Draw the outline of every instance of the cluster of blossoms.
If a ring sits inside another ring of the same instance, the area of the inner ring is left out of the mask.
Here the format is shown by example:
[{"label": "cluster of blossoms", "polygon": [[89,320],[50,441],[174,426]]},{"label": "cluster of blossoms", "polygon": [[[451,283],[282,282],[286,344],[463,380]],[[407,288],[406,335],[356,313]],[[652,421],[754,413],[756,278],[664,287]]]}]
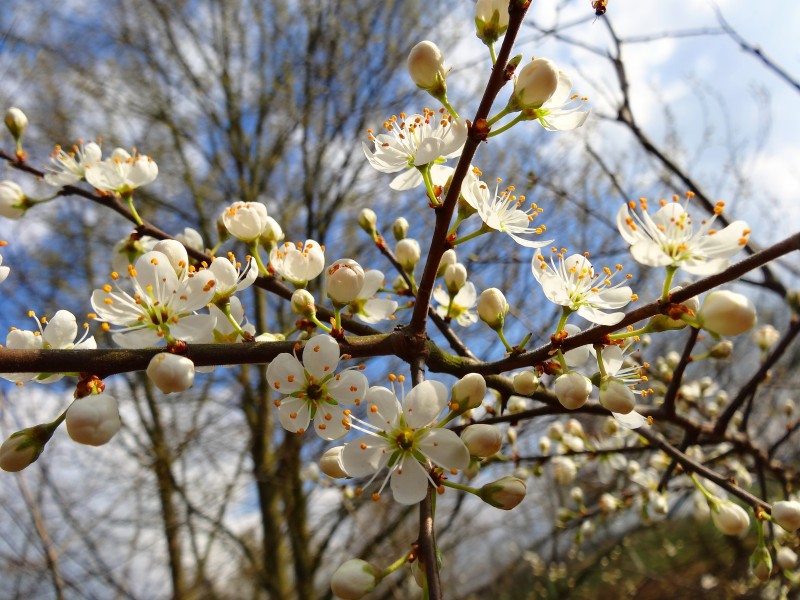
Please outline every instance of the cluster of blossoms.
[{"label": "cluster of blossoms", "polygon": [[[377,501],[388,484],[396,501],[408,505],[422,502],[431,489],[454,488],[474,494],[496,508],[513,509],[526,494],[524,469],[475,489],[451,480],[461,473],[470,480],[502,450],[504,436],[496,425],[470,422],[484,402],[487,381],[476,373],[465,375],[448,390],[443,383],[426,379],[406,392],[403,377],[390,376],[391,386],[370,386],[361,366],[339,369],[343,313],[370,324],[394,319],[400,304],[386,294],[385,273],[344,257],[327,264],[325,247],[315,240],[285,241],[284,231],[262,202],[233,202],[219,214],[220,245],[230,237],[245,246],[249,254],[242,263],[232,252],[211,258],[201,234],[189,228],[174,239],[160,241],[133,233],[113,250],[111,282],[91,294],[92,316],[122,348],[168,347],[151,359],[146,375],[164,393],[184,392],[194,384],[195,366],[182,352],[186,344],[235,343],[284,339],[284,333],[256,332],[238,295],[262,277],[280,279],[292,286],[291,307],[301,318],[290,333],[304,332],[293,353],[281,353],[268,364],[267,377],[281,427],[303,436],[311,425],[320,439],[334,443],[319,460],[322,472],[333,478],[367,478],[357,490],[375,486],[371,497]],[[551,383],[554,397],[568,410],[581,409],[597,387],[599,403],[611,413],[601,434],[588,436],[579,420],[555,421],[538,443],[558,485],[573,485],[579,472],[593,461],[599,481],[606,485],[622,477],[633,484],[623,498],[606,491],[596,499],[603,517],[634,505],[646,520],[663,517],[670,505],[659,479],[668,457],[655,454],[645,468],[620,452],[639,443],[632,430],[649,423],[635,408],[636,396],[656,395],[652,387],[636,389],[649,380],[645,372],[650,365],[633,354],[640,335],[691,326],[709,331],[713,337],[738,335],[755,327],[755,307],[745,296],[723,289],[673,305],[672,279],[678,269],[695,276],[719,274],[747,242],[750,231],[745,221],[736,221],[719,230],[712,228],[724,206],[719,202],[712,217],[695,226],[685,204],[664,201],[651,217],[646,200],[620,206],[615,221],[636,263],[666,270],[660,298],[666,312],[651,319],[643,329],[610,334],[594,345],[561,350],[581,329],[568,321],[573,314],[597,326],[616,327],[626,318],[622,309],[638,299],[622,264],[596,269],[588,257],[552,245],[550,258],[544,256],[546,224],[533,224],[545,210],[497,178],[493,190],[471,164],[458,190],[452,186],[456,170],[443,164],[462,155],[470,126],[447,101],[448,67],[437,45],[426,40],[413,47],[406,64],[414,83],[441,103],[444,108],[389,117],[379,134],[370,129],[362,151],[378,172],[394,174],[389,188],[400,192],[423,185],[431,207],[440,208],[457,191],[458,215],[446,238],[451,247],[442,254],[437,276],[441,283],[432,293],[436,315],[447,324],[453,321],[464,327],[483,322],[496,333],[510,355],[523,353],[531,334],[513,347],[505,338],[504,327],[510,308],[501,289],[477,290],[453,248],[480,236],[502,232],[520,246],[532,249],[531,272],[547,300],[562,310],[551,340],[551,361],[515,375],[508,413],[522,413],[543,382]],[[570,130],[582,126],[588,116],[584,98],[572,93],[572,80],[548,58],[533,58],[513,74],[513,90],[504,108],[486,120],[487,137],[498,135],[521,122],[535,120],[548,130]],[[106,444],[120,429],[118,405],[99,380],[81,378],[73,401],[56,421],[13,433],[0,447],[0,468],[16,472],[36,460],[62,421],[73,440],[92,445]],[[143,225],[134,207],[133,191],[156,180],[159,168],[151,157],[117,148],[104,160],[99,142],[77,143],[69,152],[56,145],[44,181],[57,188],[86,182],[100,194],[126,201],[134,221]],[[358,220],[400,272],[390,289],[414,297],[418,291],[414,272],[423,255],[420,242],[407,236],[408,222],[400,217],[392,228],[396,242],[393,255],[378,232],[376,213],[365,208]],[[97,347],[89,332],[76,342],[78,324],[73,314],[59,310],[51,320],[37,320],[38,331],[12,329],[5,342],[9,349],[84,349]],[[715,526],[726,535],[739,535],[750,527],[749,514],[720,490],[691,477]],[[332,578],[334,593],[355,599],[370,591],[385,574],[362,560],[347,561]],[[507,1],[478,0],[475,16],[477,33],[495,59],[493,45],[508,28]],[[702,417],[715,416],[724,402],[717,394],[712,409],[713,382],[692,382],[683,385],[679,397]],[[38,202],[10,180],[0,182],[0,215],[17,219]],[[800,503],[788,501],[774,505],[773,520],[787,529],[800,527]],[[317,300],[307,287],[324,273],[322,288],[334,309],[328,325],[317,319]],[[575,509],[559,516],[562,521],[587,514],[583,489],[574,485],[569,494]],[[11,381],[49,383],[63,378],[63,373],[0,374]],[[777,341],[778,331],[762,328],[753,339],[764,354]],[[27,121],[17,108],[5,120],[18,143]],[[655,365],[664,380],[678,363],[669,355]],[[707,355],[712,357],[730,356],[732,346],[721,341]],[[752,570],[762,573],[771,557],[759,550]],[[514,426],[505,434],[518,460]],[[464,427],[460,435],[446,425],[461,417]],[[458,232],[470,219],[479,225],[471,234]],[[0,283],[9,275],[0,255]],[[598,458],[572,458],[592,451]]]}]

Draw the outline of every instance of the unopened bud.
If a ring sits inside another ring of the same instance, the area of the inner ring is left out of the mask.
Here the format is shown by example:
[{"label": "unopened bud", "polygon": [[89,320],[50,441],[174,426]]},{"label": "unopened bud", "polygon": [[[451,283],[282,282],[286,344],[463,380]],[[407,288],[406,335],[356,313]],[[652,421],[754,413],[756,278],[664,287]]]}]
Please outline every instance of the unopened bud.
[{"label": "unopened bud", "polygon": [[772,520],[787,531],[794,533],[800,526],[800,502],[791,500],[789,501],[779,501],[774,503],[772,509]]},{"label": "unopened bud", "polygon": [[467,271],[465,266],[459,262],[454,265],[448,265],[444,273],[444,281],[450,296],[455,296],[461,288],[465,285],[467,278]]},{"label": "unopened bud", "polygon": [[264,221],[263,230],[259,239],[260,245],[270,252],[280,242],[286,237],[280,225],[274,218],[267,216]]},{"label": "unopened bud", "polygon": [[540,108],[554,93],[558,87],[559,71],[555,64],[551,60],[540,58],[532,61],[523,67],[519,73],[515,83],[512,101],[517,108],[521,109]]},{"label": "unopened bud", "polygon": [[457,263],[457,256],[455,250],[450,249],[445,251],[442,255],[439,266],[437,272],[437,277],[442,277],[444,274],[446,269],[449,265],[453,265]]},{"label": "unopened bud", "polygon": [[291,299],[291,307],[294,313],[309,319],[316,314],[315,300],[312,294],[304,289],[298,289],[293,292]]},{"label": "unopened bud", "polygon": [[748,513],[739,505],[729,501],[724,500],[713,503],[710,507],[712,520],[717,529],[726,535],[737,536],[750,527],[750,519]]},{"label": "unopened bud", "polygon": [[452,402],[458,405],[458,411],[468,410],[479,407],[482,404],[487,388],[485,380],[480,374],[474,373],[469,373],[463,377],[453,385],[452,392]]},{"label": "unopened bud", "polygon": [[551,462],[555,481],[561,485],[566,485],[574,481],[577,474],[577,467],[571,458],[560,456],[555,456]]},{"label": "unopened bud", "polygon": [[166,394],[184,391],[192,387],[195,374],[195,368],[193,362],[186,357],[168,352],[162,352],[154,356],[150,361],[146,371],[148,377],[162,392]]},{"label": "unopened bud", "polygon": [[4,121],[9,131],[17,142],[22,136],[28,124],[28,119],[22,110],[16,107],[10,107],[5,114]]},{"label": "unopened bud", "polygon": [[783,570],[791,571],[796,567],[798,560],[797,554],[790,548],[783,546],[778,549],[776,553],[776,560]]},{"label": "unopened bud", "polygon": [[38,425],[12,433],[0,446],[0,469],[10,472],[19,472],[37,460],[55,430],[45,425]]},{"label": "unopened bud", "polygon": [[487,503],[497,508],[504,510],[511,510],[521,503],[526,494],[526,483],[517,477],[506,476],[492,483],[484,485],[479,492],[480,497]]},{"label": "unopened bud", "polygon": [[415,84],[436,98],[446,91],[446,81],[447,71],[443,55],[437,45],[430,41],[425,40],[415,45],[410,52],[407,61],[408,72]]},{"label": "unopened bud", "polygon": [[461,434],[461,438],[472,456],[483,458],[495,455],[502,448],[502,435],[499,429],[495,426],[491,424],[475,424],[467,427]]},{"label": "unopened bud", "polygon": [[524,370],[515,374],[513,380],[513,385],[515,393],[525,396],[529,396],[535,392],[538,387],[538,378],[532,370]]},{"label": "unopened bud", "polygon": [[579,408],[585,404],[592,390],[592,385],[590,380],[579,373],[573,371],[561,375],[556,379],[554,388],[556,396],[560,403],[567,409],[572,410]]},{"label": "unopened bud", "polygon": [[754,575],[762,582],[767,581],[770,577],[773,565],[769,550],[762,543],[756,546],[749,560],[750,567]]},{"label": "unopened bud", "polygon": [[414,238],[405,238],[397,242],[395,249],[395,255],[402,268],[407,272],[413,272],[414,268],[421,258],[421,249],[419,243]]},{"label": "unopened bud", "polygon": [[723,340],[716,344],[709,352],[709,357],[716,359],[724,359],[728,358],[732,355],[733,349],[733,342],[729,340]]},{"label": "unopened bud", "polygon": [[335,446],[324,452],[319,461],[319,467],[322,472],[329,477],[336,479],[340,479],[347,478],[348,476],[343,467],[341,459],[342,452],[344,448],[343,446]]},{"label": "unopened bud", "polygon": [[509,3],[505,0],[478,0],[475,9],[475,15],[476,35],[485,45],[490,45],[496,41],[507,30],[509,22]]},{"label": "unopened bud", "polygon": [[339,259],[327,268],[326,288],[326,292],[329,298],[336,304],[345,305],[353,301],[358,295],[364,283],[365,274],[361,266],[355,261],[351,259]]},{"label": "unopened bud", "polygon": [[477,302],[477,311],[480,318],[491,328],[495,330],[502,329],[505,316],[509,309],[509,306],[502,292],[496,288],[490,288],[483,291],[479,296]]},{"label": "unopened bud", "polygon": [[755,325],[757,320],[755,305],[744,295],[726,290],[716,290],[707,295],[697,315],[698,320],[704,329],[722,336],[735,336],[749,330]]},{"label": "unopened bud", "polygon": [[65,419],[68,434],[76,442],[87,445],[100,446],[110,441],[119,430],[121,426],[117,400],[110,395],[103,393],[75,399],[67,410]]},{"label": "unopened bud", "polygon": [[780,338],[780,333],[776,328],[768,324],[761,327],[754,332],[752,336],[753,340],[762,351],[768,350],[777,343]]},{"label": "unopened bud", "polygon": [[377,226],[377,215],[371,208],[364,208],[359,212],[358,222],[359,226],[368,234],[372,237],[375,238],[377,234],[376,224]]},{"label": "unopened bud", "polygon": [[12,219],[18,219],[24,215],[28,207],[27,202],[27,198],[20,186],[14,182],[9,180],[0,182],[0,216]]},{"label": "unopened bud", "polygon": [[392,229],[393,235],[396,241],[399,241],[405,238],[409,229],[409,224],[407,220],[403,217],[399,217],[393,222]]},{"label": "unopened bud", "polygon": [[331,579],[331,590],[335,595],[343,600],[357,600],[363,597],[374,589],[380,580],[380,571],[368,562],[360,559],[350,559],[339,567],[334,573]]}]

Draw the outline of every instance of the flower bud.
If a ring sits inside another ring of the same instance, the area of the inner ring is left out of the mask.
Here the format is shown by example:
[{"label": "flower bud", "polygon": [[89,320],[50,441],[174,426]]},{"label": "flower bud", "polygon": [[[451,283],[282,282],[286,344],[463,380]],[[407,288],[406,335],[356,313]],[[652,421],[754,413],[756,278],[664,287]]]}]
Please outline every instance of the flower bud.
[{"label": "flower bud", "polygon": [[107,443],[120,429],[121,423],[116,399],[106,393],[101,394],[95,394],[74,400],[66,412],[66,425],[69,436],[78,443],[97,446]]},{"label": "flower bud", "polygon": [[540,58],[532,61],[523,67],[518,76],[515,83],[513,100],[519,109],[540,108],[555,92],[558,84],[559,74],[557,67],[551,60]]},{"label": "flower bud", "polygon": [[4,121],[9,131],[15,140],[19,140],[22,136],[28,124],[28,119],[22,110],[16,107],[10,107],[5,114]]},{"label": "flower bud", "polygon": [[573,460],[567,457],[561,456],[557,456],[552,459],[553,476],[556,482],[563,486],[573,482],[577,474],[577,468]]},{"label": "flower bud", "polygon": [[779,548],[776,553],[776,558],[778,563],[783,570],[791,571],[796,567],[798,559],[797,554],[790,548],[784,546]]},{"label": "flower bud", "polygon": [[577,504],[583,504],[584,500],[584,495],[583,491],[580,487],[576,486],[570,489],[570,496],[573,501]]},{"label": "flower bud", "polygon": [[451,297],[456,295],[461,288],[465,285],[467,278],[467,271],[465,266],[459,262],[453,265],[448,265],[444,272],[444,279],[448,292]]},{"label": "flower bud", "polygon": [[342,466],[341,455],[344,448],[343,446],[335,446],[325,451],[319,461],[319,467],[322,472],[329,477],[336,479],[341,479],[349,477]]},{"label": "flower bud", "polygon": [[723,340],[716,344],[709,352],[709,357],[716,359],[724,359],[728,358],[732,355],[733,349],[733,342],[729,340]]},{"label": "flower bud", "polygon": [[25,213],[27,209],[26,202],[27,199],[19,185],[12,181],[7,180],[0,182],[0,216],[12,219],[16,219],[22,217]]},{"label": "flower bud", "polygon": [[529,409],[529,403],[527,398],[520,396],[511,396],[508,401],[506,407],[506,412],[509,414],[518,414],[525,411]]},{"label": "flower bud", "polygon": [[554,388],[556,396],[560,403],[566,408],[570,410],[574,410],[584,405],[592,391],[592,385],[590,380],[579,373],[573,371],[561,375],[556,379]]},{"label": "flower bud", "polygon": [[752,335],[753,340],[762,351],[766,351],[776,344],[780,337],[780,333],[776,328],[769,324],[767,324],[756,330]]},{"label": "flower bud", "polygon": [[524,370],[523,371],[516,373],[513,378],[513,385],[515,393],[525,396],[529,396],[535,392],[538,387],[539,381],[533,370]]},{"label": "flower bud", "polygon": [[407,68],[410,75],[415,84],[435,97],[439,95],[446,90],[445,80],[447,75],[443,54],[434,43],[426,40],[415,45],[410,52],[407,61]]},{"label": "flower bud", "polygon": [[334,594],[343,600],[357,600],[363,597],[374,589],[380,580],[380,573],[378,569],[366,561],[359,559],[350,559],[339,567],[334,573],[331,579],[331,589]]},{"label": "flower bud", "polygon": [[794,400],[788,397],[783,403],[782,410],[785,416],[790,417],[794,413],[796,406]]},{"label": "flower bud", "polygon": [[364,208],[359,212],[358,222],[359,226],[369,235],[374,238],[377,234],[377,215],[371,208]]},{"label": "flower bud", "polygon": [[475,15],[476,35],[480,39],[487,45],[494,43],[507,30],[509,22],[509,3],[505,0],[478,0],[475,9]]},{"label": "flower bud", "polygon": [[560,441],[563,436],[564,432],[564,428],[563,424],[559,421],[555,421],[548,426],[547,432],[547,436],[551,439],[555,441]]},{"label": "flower bud", "polygon": [[480,374],[474,373],[469,373],[463,377],[453,385],[452,392],[452,402],[458,405],[458,411],[468,410],[479,407],[482,404],[487,388],[485,380]]},{"label": "flower bud", "polygon": [[614,413],[627,414],[631,412],[635,405],[635,397],[632,390],[622,381],[612,377],[610,378],[605,378],[600,387],[600,394],[599,399],[601,404],[610,411]]},{"label": "flower bud", "polygon": [[392,228],[393,235],[396,241],[399,241],[405,238],[409,229],[409,224],[407,220],[403,217],[398,217],[394,222]]},{"label": "flower bud", "polygon": [[770,577],[773,565],[769,550],[762,543],[756,546],[749,560],[751,570],[758,579],[763,582],[767,581]]},{"label": "flower bud", "polygon": [[294,313],[304,317],[309,318],[316,314],[315,299],[311,293],[304,289],[298,289],[293,292],[291,299],[291,307]]},{"label": "flower bud", "polygon": [[748,513],[740,506],[730,501],[718,501],[710,506],[712,520],[715,526],[724,534],[733,536],[737,536],[750,527],[750,521]]},{"label": "flower bud", "polygon": [[598,501],[598,505],[600,509],[603,513],[608,513],[616,511],[617,509],[621,507],[621,501],[611,494],[609,493],[605,493],[600,496]]},{"label": "flower bud", "polygon": [[243,202],[239,201],[232,204],[224,210],[221,217],[225,228],[232,236],[246,243],[259,240],[268,225],[267,207],[263,203],[255,202]]},{"label": "flower bud", "polygon": [[397,242],[395,249],[395,255],[402,268],[407,272],[413,272],[414,268],[421,258],[421,249],[419,243],[414,238],[405,238]]},{"label": "flower bud", "polygon": [[800,526],[800,502],[794,501],[778,501],[773,504],[772,511],[772,520],[787,531],[794,533]]},{"label": "flower bud", "polygon": [[550,452],[552,442],[549,437],[541,436],[538,441],[538,444],[540,452],[543,456],[548,456]]},{"label": "flower bud", "polygon": [[445,251],[442,255],[439,266],[437,272],[437,277],[441,277],[445,274],[446,269],[449,265],[453,265],[457,263],[457,256],[455,250],[450,249]]},{"label": "flower bud", "polygon": [[259,240],[260,245],[270,251],[280,242],[286,237],[280,225],[274,218],[267,216],[264,220],[261,234]]},{"label": "flower bud", "polygon": [[502,328],[504,322],[504,318],[509,309],[509,306],[502,292],[496,288],[490,288],[483,291],[479,296],[477,302],[477,311],[480,318],[491,328],[495,330]]},{"label": "flower bud", "polygon": [[19,472],[37,460],[55,429],[45,425],[37,425],[12,433],[0,446],[0,469],[10,472]]},{"label": "flower bud", "polygon": [[326,289],[327,296],[336,304],[345,305],[353,301],[358,295],[364,283],[365,274],[361,266],[354,260],[345,258],[335,261],[332,265],[327,268]]},{"label": "flower bud", "polygon": [[495,455],[502,448],[502,435],[499,429],[495,425],[489,424],[475,424],[467,427],[461,434],[461,438],[472,456],[483,458]]},{"label": "flower bud", "polygon": [[704,329],[722,336],[736,336],[752,328],[757,323],[756,310],[752,302],[744,295],[726,290],[716,290],[706,296],[697,315],[698,320]]},{"label": "flower bud", "polygon": [[184,391],[192,387],[195,374],[195,367],[191,360],[183,356],[166,352],[162,352],[152,357],[146,371],[148,378],[165,394]]},{"label": "flower bud", "polygon": [[204,252],[205,246],[204,241],[200,233],[196,230],[187,226],[182,233],[175,234],[175,239],[181,243],[186,247],[200,252]]},{"label": "flower bud", "polygon": [[497,508],[504,510],[511,510],[521,503],[526,494],[526,485],[524,481],[516,477],[506,476],[492,483],[484,485],[479,491],[479,496],[485,502]]}]

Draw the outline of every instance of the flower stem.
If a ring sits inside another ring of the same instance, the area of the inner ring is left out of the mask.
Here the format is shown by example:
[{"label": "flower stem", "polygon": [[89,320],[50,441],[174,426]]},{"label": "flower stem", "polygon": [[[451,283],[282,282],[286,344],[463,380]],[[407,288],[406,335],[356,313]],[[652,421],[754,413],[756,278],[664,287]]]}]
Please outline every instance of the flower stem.
[{"label": "flower stem", "polygon": [[498,135],[509,129],[518,123],[523,120],[522,115],[518,115],[518,116],[508,123],[497,129],[493,130],[488,133],[487,137],[493,137]]},{"label": "flower stem", "polygon": [[442,485],[448,487],[466,492],[480,497],[480,489],[456,483],[448,480],[442,480]]},{"label": "flower stem", "polygon": [[458,120],[460,118],[457,112],[448,101],[446,94],[439,98],[444,107],[452,117],[454,120]]},{"label": "flower stem", "polygon": [[457,245],[475,238],[486,233],[492,230],[483,225],[479,229],[471,233],[459,238],[455,239],[452,243],[453,247]]},{"label": "flower stem", "polygon": [[133,192],[126,192],[123,196],[133,217],[135,222],[137,226],[143,225],[143,221],[134,206],[133,201]]},{"label": "flower stem", "polygon": [[498,336],[508,352],[512,352],[514,350],[513,349],[507,341],[504,334],[503,329],[504,328],[500,327],[495,330]]},{"label": "flower stem", "polygon": [[490,43],[487,45],[489,50],[493,66],[495,64],[497,59],[495,50],[494,45],[494,43]]},{"label": "flower stem", "polygon": [[419,171],[421,173],[428,197],[434,207],[441,205],[434,191],[430,174],[431,162],[421,167],[416,167]]},{"label": "flower stem", "polygon": [[308,319],[318,327],[329,333],[331,332],[331,328],[320,321],[318,319],[315,314],[311,316]]},{"label": "flower stem", "polygon": [[251,255],[254,259],[256,263],[259,270],[259,274],[265,276],[269,276],[270,274],[267,268],[264,264],[261,258],[258,243],[259,242],[255,241],[248,244],[248,249]]},{"label": "flower stem", "polygon": [[662,290],[662,294],[661,298],[662,302],[669,302],[669,292],[674,275],[677,270],[677,266],[666,266],[666,276],[664,284]]},{"label": "flower stem", "polygon": [[508,105],[498,113],[493,117],[492,117],[487,121],[487,125],[491,126],[499,120],[511,112],[513,111]]}]

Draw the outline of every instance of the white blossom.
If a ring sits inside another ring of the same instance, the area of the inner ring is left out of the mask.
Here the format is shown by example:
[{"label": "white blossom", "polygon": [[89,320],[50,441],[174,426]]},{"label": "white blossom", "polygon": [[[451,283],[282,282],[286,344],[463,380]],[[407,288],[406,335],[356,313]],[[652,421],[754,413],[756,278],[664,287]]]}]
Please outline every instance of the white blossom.
[{"label": "white blossom", "polygon": [[102,152],[99,144],[92,142],[85,144],[79,140],[77,144],[72,146],[71,151],[65,151],[60,145],[56,145],[54,151],[50,156],[51,165],[44,177],[46,183],[55,187],[59,187],[73,184],[84,179],[87,167],[97,163],[101,160]]},{"label": "white blossom", "polygon": [[[549,265],[538,249],[532,261],[532,273],[542,287],[546,297],[553,303],[565,307],[592,322],[602,325],[613,325],[624,319],[624,313],[620,312],[607,313],[603,311],[618,309],[625,306],[634,298],[631,288],[620,283],[612,284],[613,273],[609,268],[604,268],[601,273],[596,273],[590,261],[584,255],[576,254],[564,258],[564,249],[556,254],[558,266],[551,259]],[[621,265],[617,265],[617,271],[621,271]]]},{"label": "white blossom", "polygon": [[107,443],[120,429],[121,425],[117,400],[108,394],[94,394],[74,400],[67,410],[65,421],[69,436],[75,441],[82,444],[97,446]]},{"label": "white blossom", "polygon": [[102,191],[124,194],[154,181],[158,174],[158,168],[156,162],[149,156],[138,154],[135,150],[133,155],[121,148],[116,148],[108,159],[92,163],[84,164],[84,175],[87,182],[95,188]]},{"label": "white blossom", "polygon": [[315,278],[323,271],[325,264],[324,248],[314,240],[308,238],[304,244],[294,244],[287,242],[272,249],[270,253],[270,266],[279,276],[297,286],[304,286],[311,280]]},{"label": "white blossom", "polygon": [[478,318],[477,314],[472,310],[476,303],[477,299],[477,294],[473,282],[466,282],[464,286],[460,289],[454,297],[450,296],[447,291],[440,287],[435,288],[431,297],[439,304],[435,310],[440,317],[445,318],[456,319],[459,325],[466,327],[477,322]]},{"label": "white blossom", "polygon": [[459,156],[466,140],[467,126],[464,120],[455,121],[447,114],[441,114],[425,109],[424,114],[400,115],[399,120],[395,115],[383,123],[387,133],[381,133],[376,136],[369,132],[369,139],[375,145],[372,151],[366,143],[362,144],[365,155],[372,166],[380,172],[389,173],[403,172],[392,180],[390,187],[395,190],[407,190],[422,184],[423,180],[417,167],[422,167],[436,161]]},{"label": "white blossom", "polygon": [[714,216],[702,222],[696,231],[690,215],[679,202],[666,203],[651,217],[647,210],[647,201],[643,198],[639,200],[640,214],[635,211],[636,203],[623,204],[617,214],[617,226],[622,237],[631,246],[630,251],[636,261],[648,266],[680,268],[695,275],[711,275],[719,273],[731,264],[730,258],[746,245],[750,231],[746,222],[737,220],[721,230],[712,229],[716,216],[722,212],[722,203],[718,203]]},{"label": "white blossom", "polygon": [[426,380],[416,386],[400,401],[392,390],[379,386],[372,386],[366,394],[367,422],[359,422],[359,428],[365,434],[346,444],[342,453],[342,461],[345,471],[352,477],[372,476],[370,484],[385,467],[388,472],[379,490],[378,495],[389,480],[395,501],[404,504],[416,504],[425,497],[430,479],[429,470],[434,464],[449,470],[461,470],[467,467],[470,459],[469,452],[460,438],[451,430],[433,427],[447,404],[447,389],[441,382]]},{"label": "white blossom", "polygon": [[476,210],[486,227],[496,231],[504,232],[517,243],[525,247],[534,248],[539,248],[551,243],[553,240],[539,240],[529,239],[525,236],[538,236],[544,233],[545,226],[530,227],[533,220],[544,211],[534,203],[526,210],[522,209],[526,199],[524,195],[518,196],[514,194],[515,189],[512,185],[501,190],[499,178],[493,192],[489,190],[487,184],[480,180],[473,168],[465,179],[462,185],[461,193],[465,201]]},{"label": "white blossom", "polygon": [[177,275],[166,255],[157,251],[150,251],[138,258],[134,266],[128,268],[128,280],[133,289],[133,295],[120,288],[118,278],[114,278],[114,286],[108,285],[93,292],[91,301],[98,319],[121,328],[112,331],[113,340],[122,347],[133,348],[157,345],[164,338],[179,339],[188,342],[195,342],[207,338],[214,326],[215,319],[211,315],[194,313],[211,302],[215,292],[215,282],[209,270],[185,273],[181,278]]},{"label": "white blossom", "polygon": [[368,323],[376,323],[382,320],[391,319],[398,307],[398,303],[388,298],[375,298],[384,284],[384,274],[378,270],[370,270],[365,272],[363,283],[356,297],[348,306],[348,311],[362,321]]},{"label": "white blossom", "polygon": [[268,366],[267,379],[271,388],[284,396],[276,402],[280,423],[289,432],[304,433],[313,419],[315,431],[322,439],[333,440],[343,437],[350,428],[350,420],[342,406],[360,404],[367,390],[368,383],[364,374],[352,369],[347,369],[339,373],[335,372],[340,360],[339,346],[335,339],[325,333],[308,339],[304,348],[302,362],[292,354],[286,353],[279,354]]}]

